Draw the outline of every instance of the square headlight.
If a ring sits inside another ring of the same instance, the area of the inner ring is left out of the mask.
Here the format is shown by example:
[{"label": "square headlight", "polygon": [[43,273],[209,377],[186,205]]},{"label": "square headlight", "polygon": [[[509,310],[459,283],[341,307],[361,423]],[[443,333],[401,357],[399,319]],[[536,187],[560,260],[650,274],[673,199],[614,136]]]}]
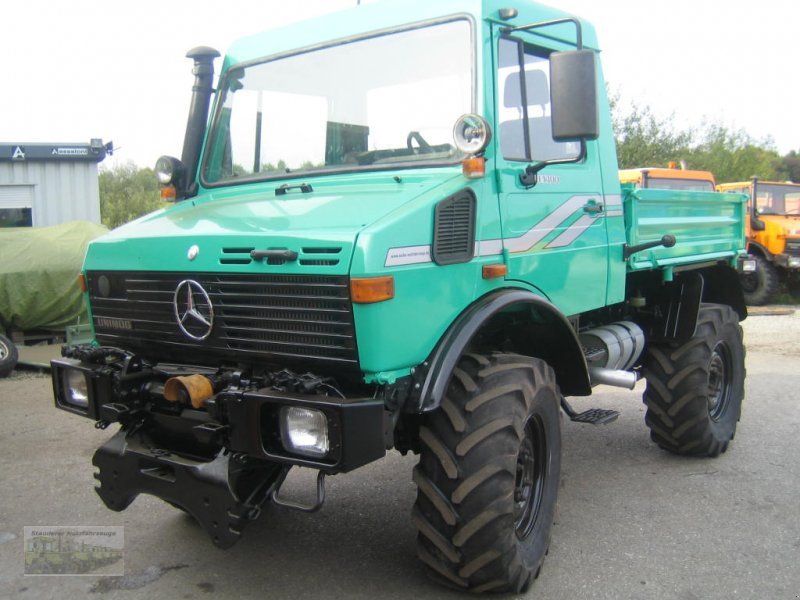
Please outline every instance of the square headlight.
[{"label": "square headlight", "polygon": [[744,258],[741,263],[741,271],[745,273],[751,273],[757,271],[757,263],[755,259],[751,258]]},{"label": "square headlight", "polygon": [[62,385],[63,401],[70,406],[84,411],[88,411],[89,397],[89,384],[86,373],[82,371],[74,369],[66,369],[62,371]]},{"label": "square headlight", "polygon": [[51,370],[56,407],[96,420],[99,418],[99,409],[102,404],[111,401],[111,379],[109,375],[99,370],[97,366],[88,364],[69,358],[51,360]]},{"label": "square headlight", "polygon": [[330,446],[328,429],[328,420],[325,414],[321,411],[314,409],[295,406],[283,406],[280,411],[280,420],[281,440],[284,447],[288,452],[311,457],[323,457],[328,454]]}]

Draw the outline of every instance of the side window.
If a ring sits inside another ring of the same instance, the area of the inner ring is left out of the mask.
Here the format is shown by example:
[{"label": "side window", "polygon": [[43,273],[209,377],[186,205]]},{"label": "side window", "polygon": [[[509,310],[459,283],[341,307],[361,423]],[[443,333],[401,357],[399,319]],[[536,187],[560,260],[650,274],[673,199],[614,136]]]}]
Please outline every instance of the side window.
[{"label": "side window", "polygon": [[752,209],[752,199],[751,190],[749,186],[747,187],[732,188],[724,191],[731,193],[738,193],[747,195],[746,209],[747,213],[750,213]]},{"label": "side window", "polygon": [[787,192],[784,197],[784,213],[787,214],[797,215],[800,214],[800,192]]},{"label": "side window", "polygon": [[31,208],[27,207],[22,208],[0,208],[0,228],[9,227],[32,227],[32,213]]},{"label": "side window", "polygon": [[0,185],[0,228],[11,227],[31,227],[33,223],[32,204],[33,206],[33,191],[34,189],[32,185]]},{"label": "side window", "polygon": [[765,188],[759,186],[756,201],[756,209],[761,214],[774,214],[777,212],[774,207],[775,199],[772,191],[763,189]]},{"label": "side window", "polygon": [[556,142],[552,136],[548,52],[510,39],[500,39],[498,79],[500,93],[499,120],[499,136],[501,151],[505,159],[531,162],[577,159],[580,155],[581,147],[580,142]]}]

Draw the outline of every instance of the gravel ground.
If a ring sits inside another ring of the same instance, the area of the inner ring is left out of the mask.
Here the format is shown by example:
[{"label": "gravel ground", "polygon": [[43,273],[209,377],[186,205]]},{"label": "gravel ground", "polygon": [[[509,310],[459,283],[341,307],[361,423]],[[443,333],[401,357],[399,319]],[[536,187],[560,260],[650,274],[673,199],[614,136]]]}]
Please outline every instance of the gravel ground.
[{"label": "gravel ground", "polygon": [[[424,599],[465,597],[428,582],[415,557],[414,532],[409,516],[415,493],[410,473],[416,459],[395,454],[352,473],[329,478],[328,498],[322,510],[310,516],[272,506],[231,551],[216,550],[192,520],[153,497],[141,496],[122,514],[106,510],[93,492],[91,453],[111,432],[95,430],[89,421],[53,409],[49,377],[17,372],[0,385],[0,598],[27,599],[78,597],[90,594],[105,598],[206,598],[214,594],[234,598],[407,598]],[[632,392],[602,387],[594,397],[573,401],[580,410],[596,405],[621,411],[619,421],[601,428],[565,422],[562,490],[552,546],[542,574],[526,598],[671,599],[800,599],[800,462],[800,411],[797,401],[800,313],[754,315],[744,323],[747,348],[747,396],[736,440],[719,459],[687,459],[670,455],[653,446],[643,423],[642,383]],[[78,576],[52,577],[23,576],[22,529],[26,525],[125,525],[125,577]]]}]

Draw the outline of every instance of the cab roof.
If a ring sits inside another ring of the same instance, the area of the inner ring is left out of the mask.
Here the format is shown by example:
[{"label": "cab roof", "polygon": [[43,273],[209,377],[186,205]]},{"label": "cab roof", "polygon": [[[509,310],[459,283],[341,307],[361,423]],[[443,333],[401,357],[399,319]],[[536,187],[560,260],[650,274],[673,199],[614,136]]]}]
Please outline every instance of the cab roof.
[{"label": "cab roof", "polygon": [[[739,187],[747,187],[752,184],[752,180],[748,181],[738,182],[733,182],[720,184],[716,187],[722,188]],[[800,187],[800,183],[790,182],[785,181],[781,182],[777,181],[768,181],[759,179],[758,182],[760,184],[781,185],[785,185],[794,186]]]},{"label": "cab roof", "polygon": [[[381,0],[376,2],[359,6],[246,37],[234,42],[228,50],[223,69],[227,69],[230,65],[253,61],[302,49],[310,49],[338,41],[343,42],[373,32],[385,31],[411,24],[437,20],[454,16],[464,16],[478,23],[486,21],[512,27],[574,16],[554,8],[526,0],[516,0],[511,3],[505,0]],[[561,24],[547,29],[548,36],[566,40],[572,42],[576,38],[573,24]],[[598,49],[595,31],[591,24],[581,20],[584,47]],[[516,8],[518,16],[505,21],[500,19],[499,11],[504,8]],[[483,35],[479,28],[476,35]]]},{"label": "cab roof", "polygon": [[639,183],[642,181],[644,172],[649,177],[667,179],[692,180],[708,181],[715,185],[716,183],[713,173],[709,171],[681,169],[658,167],[650,168],[646,168],[624,169],[619,171],[620,183]]}]

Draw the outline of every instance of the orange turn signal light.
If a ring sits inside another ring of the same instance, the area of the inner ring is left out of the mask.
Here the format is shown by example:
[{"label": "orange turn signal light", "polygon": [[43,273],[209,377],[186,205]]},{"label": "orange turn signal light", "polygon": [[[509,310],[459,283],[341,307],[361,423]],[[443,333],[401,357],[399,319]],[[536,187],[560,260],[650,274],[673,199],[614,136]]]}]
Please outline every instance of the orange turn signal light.
[{"label": "orange turn signal light", "polygon": [[382,277],[364,278],[352,278],[350,284],[351,298],[354,303],[375,303],[388,300],[394,298],[394,280],[393,276],[380,276]]},{"label": "orange turn signal light", "polygon": [[484,279],[488,279],[504,277],[508,274],[508,267],[504,264],[500,263],[498,264],[490,264],[482,266],[482,276]]},{"label": "orange turn signal light", "polygon": [[467,178],[472,179],[484,177],[486,168],[485,163],[485,157],[471,157],[463,160],[462,163],[462,173]]},{"label": "orange turn signal light", "polygon": [[78,281],[79,287],[82,293],[86,293],[88,289],[88,288],[85,276],[82,272],[81,274],[78,275]]},{"label": "orange turn signal light", "polygon": [[176,199],[176,190],[174,186],[170,185],[167,185],[160,188],[160,196],[162,201],[169,202],[174,202]]}]

